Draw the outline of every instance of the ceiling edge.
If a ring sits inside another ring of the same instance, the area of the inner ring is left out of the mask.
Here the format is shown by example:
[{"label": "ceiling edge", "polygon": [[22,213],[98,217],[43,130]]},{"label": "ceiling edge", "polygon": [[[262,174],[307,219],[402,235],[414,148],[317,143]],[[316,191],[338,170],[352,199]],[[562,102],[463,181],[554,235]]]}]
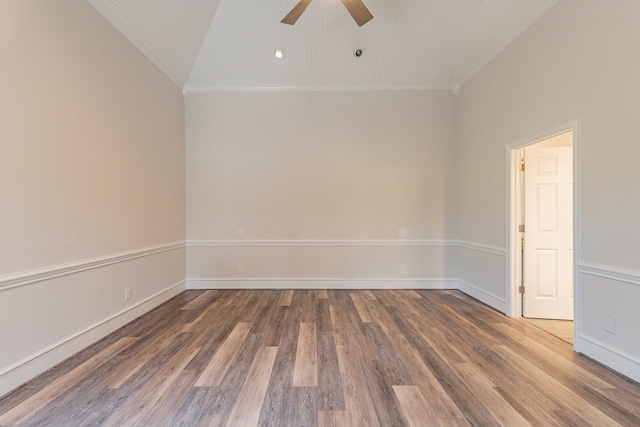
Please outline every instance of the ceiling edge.
[{"label": "ceiling edge", "polygon": [[488,64],[491,62],[532,25],[545,14],[554,6],[556,5],[559,0],[550,0],[546,7],[542,8],[534,15],[519,29],[480,64],[460,81],[457,86],[460,88],[470,80],[484,68]]},{"label": "ceiling edge", "polygon": [[173,73],[169,67],[156,57],[154,53],[143,43],[107,8],[98,0],[87,0],[87,2],[95,8],[101,16],[107,20],[111,25],[134,45],[139,50],[171,80],[175,84],[185,92],[185,82],[183,82]]}]

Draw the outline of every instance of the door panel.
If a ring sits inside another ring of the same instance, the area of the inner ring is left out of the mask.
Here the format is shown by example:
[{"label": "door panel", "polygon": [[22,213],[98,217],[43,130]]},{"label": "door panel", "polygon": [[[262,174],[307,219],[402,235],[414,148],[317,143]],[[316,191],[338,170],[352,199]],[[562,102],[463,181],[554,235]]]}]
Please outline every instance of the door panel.
[{"label": "door panel", "polygon": [[540,286],[537,286],[537,297],[544,298],[557,298],[558,296],[557,266],[557,250],[537,250],[537,282]]},{"label": "door panel", "polygon": [[572,151],[572,147],[543,148],[531,147],[525,149],[525,220],[523,282],[525,289],[523,300],[523,316],[528,317],[558,319],[573,319],[573,234]]},{"label": "door panel", "polygon": [[536,186],[536,196],[534,202],[537,206],[537,215],[538,221],[537,232],[558,233],[558,186],[555,184],[540,184]]}]

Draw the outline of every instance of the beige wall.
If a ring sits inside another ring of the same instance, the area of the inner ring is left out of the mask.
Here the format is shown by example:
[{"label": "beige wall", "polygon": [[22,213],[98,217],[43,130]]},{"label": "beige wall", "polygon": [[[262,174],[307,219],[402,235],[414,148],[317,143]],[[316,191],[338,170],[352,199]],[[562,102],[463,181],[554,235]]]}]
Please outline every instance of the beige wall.
[{"label": "beige wall", "polygon": [[[577,250],[579,257],[578,294],[578,349],[635,378],[640,379],[640,342],[637,331],[640,318],[631,301],[640,301],[640,246],[637,241],[640,234],[640,198],[636,197],[640,171],[634,162],[640,155],[640,122],[637,117],[640,110],[640,56],[636,53],[640,40],[640,2],[633,0],[602,1],[598,0],[562,0],[530,28],[463,88],[457,101],[457,135],[459,239],[505,249],[507,237],[507,181],[506,147],[573,120],[579,119],[580,234]],[[481,251],[467,250],[460,254],[459,278],[479,290],[505,299],[507,290],[505,256],[497,254],[491,258],[502,270],[492,278],[485,265],[475,260],[488,255]],[[606,332],[603,326],[608,315],[617,319],[617,333]]]},{"label": "beige wall", "polygon": [[[174,244],[185,240],[184,191],[184,103],[181,91],[90,6],[82,0],[3,0],[0,4],[0,146],[0,348],[0,394],[68,355],[168,296],[184,281],[185,245]],[[125,286],[133,289],[133,300],[125,302],[123,296]]]},{"label": "beige wall", "polygon": [[[240,286],[260,286],[255,281],[310,279],[319,280],[350,279],[351,283],[332,284],[336,286],[359,286],[369,279],[389,280],[414,279],[439,281],[455,278],[455,259],[444,260],[451,249],[444,241],[455,238],[453,149],[454,95],[449,92],[407,92],[276,92],[248,93],[190,93],[187,99],[187,193],[188,279],[192,285],[197,280],[214,286],[216,282],[250,279],[255,283]],[[399,229],[407,229],[407,237],[399,237]],[[243,265],[245,271],[238,275],[237,264]],[[243,229],[242,239],[237,236],[237,229]],[[417,245],[407,245],[410,240],[419,241]],[[402,273],[402,265],[407,265],[407,273]]]}]

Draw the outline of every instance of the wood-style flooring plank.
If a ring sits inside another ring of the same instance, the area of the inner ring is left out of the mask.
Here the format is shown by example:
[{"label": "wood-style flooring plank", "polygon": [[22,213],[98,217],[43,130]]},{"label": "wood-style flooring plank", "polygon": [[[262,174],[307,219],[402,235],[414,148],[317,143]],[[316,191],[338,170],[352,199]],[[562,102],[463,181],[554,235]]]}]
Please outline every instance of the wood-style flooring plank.
[{"label": "wood-style flooring plank", "polygon": [[297,295],[291,290],[291,296],[290,306],[282,306],[282,315],[276,324],[278,340],[278,350],[277,361],[288,360],[295,361],[295,357],[297,352],[297,347],[299,335],[299,325],[302,321],[302,293],[298,292]]},{"label": "wood-style flooring plank", "polygon": [[318,426],[317,393],[317,387],[292,387],[287,398],[288,402],[288,410],[285,416],[286,421],[286,425],[295,426],[306,426],[313,427]]},{"label": "wood-style flooring plank", "polygon": [[332,332],[320,332],[318,342],[318,399],[317,406],[319,411],[344,411],[345,407],[342,383],[337,353]]},{"label": "wood-style flooring plank", "polygon": [[429,403],[420,392],[418,388],[414,386],[406,386],[394,385],[393,389],[396,395],[405,418],[410,427],[421,427],[427,425],[435,425],[436,419],[428,412]]},{"label": "wood-style flooring plank", "polygon": [[366,300],[362,294],[355,292],[351,292],[350,296],[361,320],[364,323],[369,323],[372,321],[372,317],[369,311],[369,309],[366,303]]},{"label": "wood-style flooring plank", "polygon": [[316,299],[320,300],[321,299],[325,300],[328,299],[328,293],[326,289],[322,289],[320,290],[316,290]]},{"label": "wood-style flooring plank", "polygon": [[262,347],[259,350],[252,364],[244,384],[237,399],[226,425],[230,427],[250,427],[257,426],[264,399],[277,353],[277,347]]},{"label": "wood-style flooring plank", "polygon": [[294,387],[316,387],[318,375],[317,353],[317,344],[316,323],[300,323],[300,328],[294,369],[293,384]]},{"label": "wood-style flooring plank", "polygon": [[281,296],[278,302],[279,307],[280,306],[290,306],[293,297],[294,291],[292,290],[285,290],[287,291],[282,291]]},{"label": "wood-style flooring plank", "polygon": [[315,323],[317,318],[316,311],[317,305],[314,292],[304,291],[300,299],[301,301],[301,315],[300,322],[307,323]]},{"label": "wood-style flooring plank", "polygon": [[200,306],[206,302],[216,291],[204,291],[199,295],[183,306],[181,309],[182,310],[190,311],[199,306]]},{"label": "wood-style flooring plank", "polygon": [[230,366],[235,356],[251,328],[252,323],[241,322],[236,326],[228,337],[218,350],[204,371],[196,382],[195,386],[214,386],[219,385]]},{"label": "wood-style flooring plank", "polygon": [[358,425],[374,427],[379,425],[378,419],[373,404],[366,379],[367,374],[363,371],[361,363],[362,359],[355,348],[338,345],[336,349],[338,357],[343,389],[346,410],[343,414],[341,425]]},{"label": "wood-style flooring plank", "polygon": [[333,331],[333,325],[331,319],[331,314],[328,299],[317,299],[316,304],[316,322],[318,331],[321,332]]}]

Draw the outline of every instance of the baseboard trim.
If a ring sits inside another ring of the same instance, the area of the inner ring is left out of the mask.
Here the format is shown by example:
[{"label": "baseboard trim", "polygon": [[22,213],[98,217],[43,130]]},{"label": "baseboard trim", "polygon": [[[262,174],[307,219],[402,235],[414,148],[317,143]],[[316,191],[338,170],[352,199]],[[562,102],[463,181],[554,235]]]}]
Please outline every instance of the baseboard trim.
[{"label": "baseboard trim", "polygon": [[120,311],[85,328],[5,368],[0,371],[0,397],[68,358],[112,332],[132,321],[175,296],[186,289],[186,282],[183,280],[160,291]]},{"label": "baseboard trim", "polygon": [[591,337],[581,334],[578,337],[578,345],[576,346],[582,354],[597,361],[602,364],[637,382],[640,382],[640,359],[634,356],[627,354],[616,349]]},{"label": "baseboard trim", "polygon": [[457,280],[453,279],[383,279],[361,278],[247,278],[240,279],[219,278],[208,278],[204,279],[187,279],[187,289],[457,289]]},{"label": "baseboard trim", "polygon": [[506,305],[507,305],[505,300],[497,296],[487,292],[469,283],[462,280],[458,280],[458,289],[462,292],[474,298],[503,313],[506,313]]},{"label": "baseboard trim", "polygon": [[144,257],[175,250],[180,249],[185,247],[185,242],[176,242],[172,243],[144,248],[105,256],[37,269],[0,277],[0,292],[6,290],[52,279],[81,272]]}]

